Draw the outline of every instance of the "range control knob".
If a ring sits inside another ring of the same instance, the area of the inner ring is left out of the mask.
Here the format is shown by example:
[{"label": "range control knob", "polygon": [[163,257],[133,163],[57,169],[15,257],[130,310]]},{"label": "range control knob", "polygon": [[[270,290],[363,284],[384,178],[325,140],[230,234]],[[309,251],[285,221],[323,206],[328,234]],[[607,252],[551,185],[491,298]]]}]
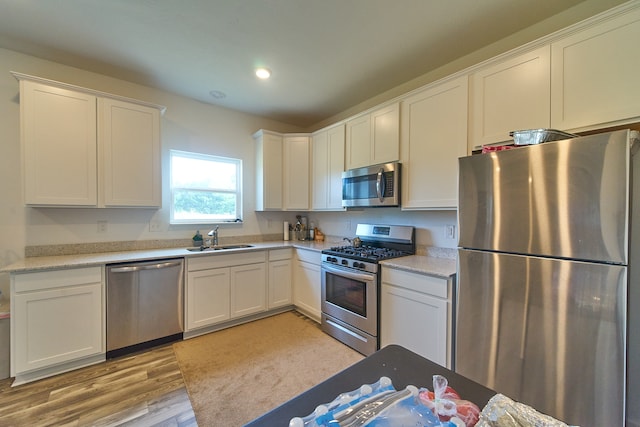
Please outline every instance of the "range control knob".
[{"label": "range control knob", "polygon": [[343,265],[348,265],[348,261],[343,259],[341,263]]}]

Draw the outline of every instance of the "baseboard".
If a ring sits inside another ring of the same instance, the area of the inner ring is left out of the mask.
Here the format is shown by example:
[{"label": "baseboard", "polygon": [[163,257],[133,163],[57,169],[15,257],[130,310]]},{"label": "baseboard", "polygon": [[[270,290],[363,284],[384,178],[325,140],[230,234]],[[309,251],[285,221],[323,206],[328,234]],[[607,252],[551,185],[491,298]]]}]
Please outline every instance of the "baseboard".
[{"label": "baseboard", "polygon": [[290,305],[248,316],[201,328],[194,330],[184,332],[183,337],[184,339],[188,339],[225,329],[253,321],[290,311],[291,311],[295,308],[291,305]]},{"label": "baseboard", "polygon": [[61,364],[16,375],[11,387],[17,386],[34,381],[78,369],[84,367],[103,362],[106,360],[104,353]]}]

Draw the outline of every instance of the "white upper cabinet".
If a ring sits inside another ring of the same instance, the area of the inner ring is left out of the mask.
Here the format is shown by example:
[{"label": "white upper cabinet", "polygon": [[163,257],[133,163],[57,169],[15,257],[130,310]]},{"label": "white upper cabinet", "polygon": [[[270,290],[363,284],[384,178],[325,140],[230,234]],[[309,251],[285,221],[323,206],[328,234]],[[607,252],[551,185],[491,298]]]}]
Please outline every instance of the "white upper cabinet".
[{"label": "white upper cabinet", "polygon": [[90,94],[51,86],[26,80],[20,80],[20,108],[24,177],[24,195],[26,204],[35,205],[97,206],[97,190],[96,97]]},{"label": "white upper cabinet", "polygon": [[466,155],[467,143],[467,119],[468,77],[464,76],[428,88],[404,99],[401,104],[401,142],[402,180],[402,209],[457,209],[457,182],[458,158]]},{"label": "white upper cabinet", "polygon": [[256,211],[283,210],[283,139],[282,135],[263,130],[260,130],[253,135],[256,142]]},{"label": "white upper cabinet", "polygon": [[350,120],[346,121],[346,170],[399,160],[399,103],[394,103]]},{"label": "white upper cabinet", "polygon": [[126,206],[161,207],[161,188],[160,115],[157,109],[103,97],[98,103],[99,119],[98,124],[98,141],[101,170],[102,190],[104,205],[109,207]]},{"label": "white upper cabinet", "polygon": [[20,81],[20,100],[25,204],[39,206],[98,207],[161,207],[160,132],[160,114],[164,107],[114,96],[66,84],[17,73],[13,73]]},{"label": "white upper cabinet", "polygon": [[547,45],[503,60],[493,62],[471,74],[469,112],[469,152],[483,145],[510,140],[509,132],[515,130],[542,128],[548,128],[550,121],[550,47]]},{"label": "white upper cabinet", "polygon": [[345,134],[345,126],[342,124],[337,126],[314,133],[312,137],[312,166],[311,170],[312,186],[312,210],[343,210],[342,203],[342,173],[344,169]]},{"label": "white upper cabinet", "polygon": [[616,16],[556,41],[551,46],[552,55],[551,100],[551,127],[563,130],[579,130],[633,122],[637,122],[640,115],[640,106],[635,89],[638,85],[638,71],[640,67],[640,57],[635,53],[640,36],[640,8],[624,14]]},{"label": "white upper cabinet", "polygon": [[309,198],[310,187],[309,180],[310,147],[309,136],[293,135],[285,135],[283,141],[284,167],[284,187],[283,191],[284,199],[284,210],[308,210],[310,205]]}]

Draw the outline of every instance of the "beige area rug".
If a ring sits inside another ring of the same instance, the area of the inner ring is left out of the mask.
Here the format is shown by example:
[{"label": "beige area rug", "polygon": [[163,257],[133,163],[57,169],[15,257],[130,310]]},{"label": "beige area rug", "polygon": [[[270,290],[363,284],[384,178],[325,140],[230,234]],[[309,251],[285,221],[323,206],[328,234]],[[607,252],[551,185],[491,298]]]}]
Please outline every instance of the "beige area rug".
[{"label": "beige area rug", "polygon": [[295,312],[288,312],[173,344],[174,350],[180,366],[199,427],[222,426],[241,426],[358,361],[363,359],[362,355],[322,332],[317,323]]}]

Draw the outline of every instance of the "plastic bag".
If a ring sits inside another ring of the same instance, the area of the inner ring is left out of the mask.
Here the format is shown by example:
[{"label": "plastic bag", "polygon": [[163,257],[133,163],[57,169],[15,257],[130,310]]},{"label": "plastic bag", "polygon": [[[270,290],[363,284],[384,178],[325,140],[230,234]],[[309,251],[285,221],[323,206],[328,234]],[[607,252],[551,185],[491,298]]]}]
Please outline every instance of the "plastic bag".
[{"label": "plastic bag", "polygon": [[568,427],[566,424],[547,415],[538,412],[532,408],[522,403],[516,402],[501,394],[497,394],[489,400],[487,404],[483,409],[476,427],[508,427],[531,426],[560,427]]},{"label": "plastic bag", "polygon": [[459,395],[455,390],[448,386],[448,382],[445,377],[438,375],[433,375],[433,385],[434,391],[432,392],[427,389],[421,389],[419,395],[420,400],[436,414],[441,421],[450,421],[456,418],[462,421],[466,427],[471,427],[475,426],[479,418],[480,410],[477,405],[469,401],[461,399]]},{"label": "plastic bag", "polygon": [[358,427],[362,426],[375,427],[389,427],[420,426],[425,427],[450,426],[449,422],[441,423],[431,410],[421,403],[418,397],[418,389],[412,385],[398,392],[394,389],[389,378],[383,376],[378,382],[362,386],[357,390],[339,395],[330,403],[318,406],[314,412],[303,418],[295,417],[290,422],[288,427]]}]

